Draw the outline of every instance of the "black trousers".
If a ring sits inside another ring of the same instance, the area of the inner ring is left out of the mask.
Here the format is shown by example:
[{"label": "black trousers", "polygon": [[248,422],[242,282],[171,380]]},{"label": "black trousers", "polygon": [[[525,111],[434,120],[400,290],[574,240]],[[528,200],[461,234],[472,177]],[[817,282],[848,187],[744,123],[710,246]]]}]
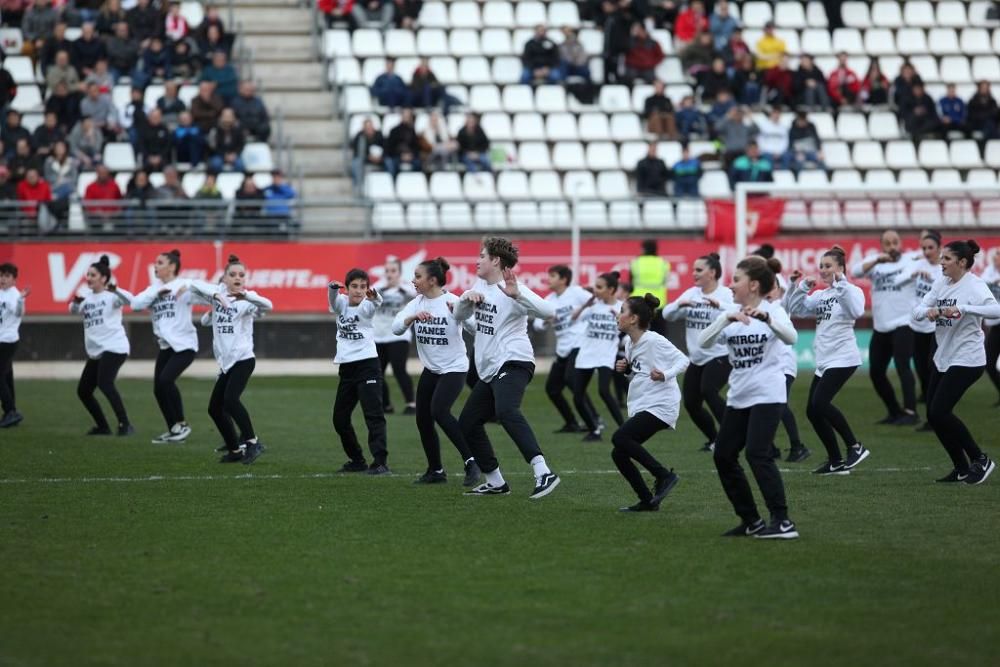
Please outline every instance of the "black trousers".
[{"label": "black trousers", "polygon": [[[877,394],[886,407],[890,416],[897,417],[902,415],[904,409],[915,411],[916,407],[915,381],[910,366],[910,362],[913,356],[913,331],[906,325],[889,332],[873,332],[869,348],[870,377]],[[894,389],[887,376],[887,371],[890,360],[894,362],[900,382],[903,398],[903,407],[897,401]]]},{"label": "black trousers", "polygon": [[441,460],[440,441],[435,424],[441,428],[461,455],[463,463],[473,457],[457,421],[451,411],[453,406],[465,385],[466,374],[461,372],[437,374],[425,369],[419,378],[416,393],[416,423],[429,468],[436,471],[444,468]]},{"label": "black trousers", "polygon": [[391,402],[385,370],[390,366],[399,386],[406,404],[414,403],[414,394],[413,383],[406,370],[406,363],[409,355],[410,343],[406,341],[395,341],[397,342],[375,344],[383,378],[382,389],[382,395],[383,407],[391,406]]},{"label": "black trousers", "polygon": [[[721,389],[726,385],[731,369],[728,357],[722,356],[711,360],[702,365],[690,364],[684,374],[682,392],[685,409],[697,427],[709,442],[715,442],[718,432],[716,423],[721,422],[725,409],[725,401],[720,395]],[[708,411],[703,405],[708,404]]]},{"label": "black trousers", "polygon": [[534,364],[529,362],[513,361],[503,365],[495,378],[489,383],[479,380],[468,397],[459,418],[460,428],[481,470],[486,473],[496,470],[499,466],[491,443],[485,429],[485,422],[495,419],[505,430],[528,463],[542,453],[534,433],[521,411],[521,405],[525,391],[534,374]]},{"label": "black trousers", "polygon": [[8,343],[0,343],[0,404],[4,414],[11,412],[16,411],[16,402],[13,367],[13,358],[16,352],[18,341]]},{"label": "black trousers", "polygon": [[[237,450],[240,444],[256,437],[249,414],[241,401],[241,397],[255,368],[255,358],[250,358],[235,363],[226,373],[220,373],[215,384],[209,401],[208,412],[223,438],[228,450],[233,451]],[[239,436],[235,428],[239,427]]]},{"label": "black trousers", "polygon": [[934,333],[926,333],[914,332],[914,342],[913,365],[920,383],[921,391],[921,396],[926,400],[930,371],[933,364],[933,357],[937,349],[936,336]]},{"label": "black trousers", "polygon": [[757,404],[741,410],[727,406],[721,425],[714,452],[714,461],[724,490],[738,516],[745,522],[753,522],[760,518],[749,483],[739,462],[739,454],[745,447],[747,460],[772,518],[787,519],[787,507],[782,478],[776,463],[771,458],[771,448],[784,405],[780,403]]},{"label": "black trousers", "polygon": [[352,413],[360,401],[368,432],[368,445],[374,464],[385,464],[387,460],[387,446],[386,423],[382,401],[382,387],[383,381],[379,361],[376,357],[349,363],[341,364],[339,372],[340,376],[333,411],[333,424],[336,432],[340,437],[344,451],[352,461],[363,463],[365,459],[351,420]]},{"label": "black trousers", "polygon": [[970,461],[982,455],[982,451],[965,425],[953,412],[958,402],[965,393],[984,373],[984,367],[967,367],[953,366],[943,373],[932,366],[927,398],[927,419],[941,443],[953,461],[954,468],[960,472],[967,472]]},{"label": "black trousers", "polygon": [[97,359],[88,359],[85,365],[77,387],[78,396],[93,419],[97,428],[110,428],[100,405],[94,396],[95,390],[100,389],[109,402],[120,426],[129,424],[129,419],[121,397],[115,385],[118,372],[129,355],[105,352]]},{"label": "black trousers", "polygon": [[1000,373],[996,366],[998,358],[1000,358],[1000,325],[996,325],[989,328],[987,332],[985,344],[987,357],[986,371],[998,392],[1000,392]]},{"label": "black trousers", "polygon": [[633,461],[643,466],[657,479],[667,476],[670,472],[642,445],[660,431],[671,427],[649,412],[640,412],[627,420],[612,436],[613,449],[611,457],[620,472],[628,482],[640,500],[649,503],[652,499],[653,495]]},{"label": "black trousers", "polygon": [[620,408],[611,386],[614,371],[610,368],[600,367],[601,368],[575,369],[573,381],[574,404],[583,418],[588,430],[595,431],[598,427],[598,414],[590,400],[587,391],[590,382],[596,369],[598,376],[599,393],[616,424],[620,426],[625,422]]},{"label": "black trousers", "polygon": [[858,442],[850,426],[841,411],[832,403],[833,399],[856,370],[856,367],[826,369],[822,377],[814,376],[810,387],[807,408],[807,415],[817,435],[827,451],[829,462],[835,463],[843,460],[835,435],[839,434],[848,449]]},{"label": "black trousers", "polygon": [[[579,351],[578,347],[572,350],[569,355],[562,357],[557,356],[552,364],[545,386],[546,394],[554,405],[562,418],[567,425],[574,425],[579,423],[563,393],[564,389],[568,388],[573,392],[573,379],[575,371],[575,361]],[[587,402],[589,409],[593,412],[593,405],[587,396]],[[580,415],[585,420],[584,413]]]},{"label": "black trousers", "polygon": [[178,423],[185,422],[182,398],[176,382],[179,377],[191,364],[197,354],[192,350],[175,351],[171,348],[161,349],[156,358],[154,374],[154,395],[167,425],[168,430]]},{"label": "black trousers", "polygon": [[796,418],[789,405],[792,386],[797,376],[786,375],[786,394],[787,398],[781,416],[781,421],[789,437],[789,441],[792,447],[798,447],[802,446]]}]

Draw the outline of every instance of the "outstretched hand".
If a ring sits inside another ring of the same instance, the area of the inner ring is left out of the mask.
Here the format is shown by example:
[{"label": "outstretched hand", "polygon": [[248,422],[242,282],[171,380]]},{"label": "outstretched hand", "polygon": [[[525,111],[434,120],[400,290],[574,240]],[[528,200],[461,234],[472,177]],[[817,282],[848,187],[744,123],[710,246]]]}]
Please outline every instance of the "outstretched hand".
[{"label": "outstretched hand", "polygon": [[377,291],[373,288],[368,288],[366,291],[366,298],[373,301],[377,300],[378,296]]},{"label": "outstretched hand", "polygon": [[27,285],[20,293],[20,297],[23,299],[30,295],[31,291],[31,287]]},{"label": "outstretched hand", "polygon": [[334,280],[328,284],[328,288],[338,292],[343,289],[344,285],[338,281]]},{"label": "outstretched hand", "polygon": [[464,300],[470,301],[471,303],[476,304],[483,302],[484,298],[482,294],[478,292],[473,290],[468,291],[464,292],[461,298]]},{"label": "outstretched hand", "polygon": [[519,295],[519,287],[516,274],[510,267],[503,270],[502,274],[504,281],[504,286],[500,289],[508,296],[512,298],[517,298]]}]

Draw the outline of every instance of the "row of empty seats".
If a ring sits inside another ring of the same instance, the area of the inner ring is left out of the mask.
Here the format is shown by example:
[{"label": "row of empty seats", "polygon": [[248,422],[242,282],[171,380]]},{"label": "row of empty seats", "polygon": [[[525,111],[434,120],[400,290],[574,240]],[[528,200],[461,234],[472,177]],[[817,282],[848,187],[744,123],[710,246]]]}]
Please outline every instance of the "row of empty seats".
[{"label": "row of empty seats", "polygon": [[[843,23],[848,27],[865,28],[870,26],[896,28],[905,26],[930,28],[936,26],[961,28],[970,25],[981,25],[987,22],[986,15],[991,3],[982,1],[968,3],[955,0],[944,0],[936,2],[925,0],[910,0],[903,2],[879,0],[872,2],[849,1],[842,3],[841,11]],[[755,22],[767,14],[770,8],[769,3],[755,2],[743,3],[744,21],[749,25],[753,25],[747,15],[751,5]]]},{"label": "row of empty seats", "polygon": [[[104,145],[102,163],[114,172],[131,172],[139,168],[138,160],[132,145],[126,142],[112,142]],[[275,168],[269,145],[262,142],[253,142],[245,145],[241,155],[246,171],[251,172],[270,172]]]},{"label": "row of empty seats", "polygon": [[[243,183],[244,175],[240,173],[220,173],[217,178],[216,184],[223,199],[228,200],[234,199],[237,192]],[[206,173],[191,171],[182,176],[181,185],[187,197],[194,198],[205,181]],[[87,187],[98,178],[94,172],[82,172],[78,180],[77,187],[77,193],[82,199]],[[116,173],[115,180],[124,197],[129,183],[133,177],[133,173],[127,172]],[[267,188],[272,182],[271,173],[258,173],[251,176],[259,189]],[[165,181],[163,174],[159,172],[149,173],[149,182],[155,188],[162,186]]]}]

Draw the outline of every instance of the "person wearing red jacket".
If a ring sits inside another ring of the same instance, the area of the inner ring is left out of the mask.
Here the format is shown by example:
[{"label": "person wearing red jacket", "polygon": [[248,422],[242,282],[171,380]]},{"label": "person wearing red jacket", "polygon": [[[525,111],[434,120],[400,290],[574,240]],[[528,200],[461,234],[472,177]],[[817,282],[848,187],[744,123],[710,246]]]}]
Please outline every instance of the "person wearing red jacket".
[{"label": "person wearing red jacket", "polygon": [[324,15],[326,19],[327,27],[332,27],[335,22],[347,22],[351,31],[356,27],[356,23],[352,17],[352,11],[356,0],[317,0],[317,7]]},{"label": "person wearing red jacket", "polygon": [[679,14],[674,26],[674,34],[676,42],[675,46],[679,52],[681,47],[693,41],[699,33],[709,30],[709,20],[705,14],[704,3],[700,0],[693,0],[687,9]]},{"label": "person wearing red jacket", "polygon": [[838,56],[838,67],[829,75],[827,84],[829,97],[836,107],[855,103],[860,90],[861,84],[857,74],[848,67],[848,55],[842,51]]},{"label": "person wearing red jacket", "polygon": [[665,58],[662,48],[658,42],[652,38],[641,23],[637,23],[633,26],[631,43],[625,59],[626,77],[630,83],[640,80],[651,85],[655,79],[655,69]]},{"label": "person wearing red jacket", "polygon": [[[97,179],[86,187],[83,198],[85,202],[91,201],[108,202],[122,200],[122,194],[109,169],[103,165],[99,165],[96,170]],[[101,224],[112,220],[122,207],[112,204],[102,205],[85,205],[85,211],[89,219],[96,224]]]},{"label": "person wearing red jacket", "polygon": [[18,200],[31,203],[22,207],[22,213],[33,218],[37,217],[38,209],[38,204],[52,201],[52,194],[49,184],[41,177],[37,168],[31,167],[26,172],[25,177],[17,186],[17,196]]}]

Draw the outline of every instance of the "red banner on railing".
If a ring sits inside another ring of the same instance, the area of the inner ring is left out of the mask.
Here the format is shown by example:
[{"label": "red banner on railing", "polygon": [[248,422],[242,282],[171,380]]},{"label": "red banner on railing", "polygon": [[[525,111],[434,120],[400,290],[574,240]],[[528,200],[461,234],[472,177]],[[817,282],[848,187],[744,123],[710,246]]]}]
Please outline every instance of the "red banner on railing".
[{"label": "red banner on railing", "polygon": [[[780,199],[747,197],[747,217],[748,239],[770,239],[778,234],[784,209],[784,201]],[[736,235],[736,226],[735,203],[731,200],[706,200],[708,220],[705,233],[705,240],[726,243],[734,243]]]}]

